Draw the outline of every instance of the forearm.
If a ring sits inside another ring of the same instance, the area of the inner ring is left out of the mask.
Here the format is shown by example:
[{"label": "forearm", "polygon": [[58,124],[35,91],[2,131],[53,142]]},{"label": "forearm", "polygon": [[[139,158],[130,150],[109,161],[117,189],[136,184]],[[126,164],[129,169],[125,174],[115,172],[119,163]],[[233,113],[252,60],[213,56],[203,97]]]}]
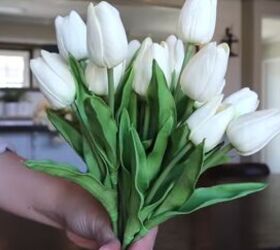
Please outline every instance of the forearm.
[{"label": "forearm", "polygon": [[[40,212],[44,210],[49,211],[55,211],[58,204],[59,197],[63,191],[64,185],[61,185],[62,181],[40,173],[32,171],[24,167],[24,159],[23,159],[11,152],[6,152],[0,155],[0,208],[20,216],[53,226],[59,227],[56,222],[57,218],[53,219],[44,215],[46,214]],[[57,190],[61,190],[61,192],[57,192]]]}]

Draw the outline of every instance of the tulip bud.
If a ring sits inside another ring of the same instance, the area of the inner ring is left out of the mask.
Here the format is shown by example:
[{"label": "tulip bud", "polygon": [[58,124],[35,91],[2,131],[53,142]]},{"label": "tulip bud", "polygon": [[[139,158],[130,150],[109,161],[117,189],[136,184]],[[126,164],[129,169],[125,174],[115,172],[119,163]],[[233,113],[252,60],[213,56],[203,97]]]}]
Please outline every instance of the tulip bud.
[{"label": "tulip bud", "polygon": [[205,151],[208,152],[212,150],[216,146],[219,144],[224,135],[229,122],[233,119],[234,115],[234,110],[232,106],[225,106],[222,108],[220,107],[222,100],[223,96],[221,95],[216,97],[193,113],[187,121],[188,126],[191,131],[189,138],[196,146],[205,140]]},{"label": "tulip bud", "polygon": [[57,40],[59,51],[62,57],[66,60],[68,60],[70,54],[78,60],[83,59],[88,57],[87,46],[86,25],[77,12],[71,11],[70,15],[64,17],[58,16],[55,21],[56,32]]},{"label": "tulip bud", "polygon": [[273,109],[269,110],[265,110],[247,114],[241,116],[230,123],[227,129],[227,135],[230,142],[236,149],[240,155],[247,156],[251,155],[259,151],[267,145],[273,138],[279,134],[280,130],[280,111]]},{"label": "tulip bud", "polygon": [[215,29],[216,24],[217,6],[217,0],[186,0],[186,1],[181,11],[178,24],[178,34],[181,39],[185,42],[197,44],[205,44],[211,41],[213,37]]},{"label": "tulip bud", "polygon": [[224,43],[218,46],[214,43],[210,43],[201,49],[189,62],[183,71],[180,81],[181,86],[183,93],[190,97],[192,99],[199,102],[203,103],[207,102],[217,95],[221,93],[226,81],[224,79],[226,73],[230,51],[228,45]]},{"label": "tulip bud", "polygon": [[128,52],[128,43],[126,33],[122,22],[118,10],[108,3],[103,1],[95,6],[91,3],[88,8],[88,19],[87,26],[88,44],[88,48],[89,54],[91,61],[100,67],[112,68],[118,65],[126,59]]},{"label": "tulip bud", "polygon": [[140,95],[145,96],[148,87],[152,77],[152,66],[153,56],[152,52],[151,47],[153,43],[151,38],[146,38],[143,42],[140,48],[137,56],[133,65],[135,74],[133,83],[133,87],[136,93]]},{"label": "tulip bud", "polygon": [[[103,67],[99,67],[92,63],[88,63],[85,74],[86,78],[86,83],[88,87],[88,89],[97,95],[108,95],[108,76],[107,69]],[[115,67],[113,71],[114,77],[114,85],[115,89],[117,89],[125,70],[125,63],[121,63],[121,64]]]},{"label": "tulip bud", "polygon": [[248,88],[244,88],[240,90],[231,95],[224,100],[224,104],[232,104],[235,110],[235,117],[241,116],[241,115],[253,112],[258,108],[260,101],[259,101],[257,93],[256,93]]},{"label": "tulip bud", "polygon": [[166,81],[169,88],[171,84],[171,75],[170,66],[169,55],[169,51],[168,46],[166,42],[162,42],[161,44],[154,43],[152,47],[153,53],[153,60],[154,58],[163,72],[166,79]]},{"label": "tulip bud", "polygon": [[153,60],[157,60],[156,61],[163,72],[165,76],[168,86],[170,86],[171,82],[171,75],[169,65],[169,59],[168,46],[164,41],[161,45],[152,42],[151,38],[146,38],[143,43],[139,51],[136,59],[134,63],[134,68],[135,74],[134,78],[133,87],[136,93],[140,95],[145,96],[149,85],[151,81],[152,77],[152,68]]},{"label": "tulip bud", "polygon": [[180,73],[182,69],[185,53],[185,51],[183,43],[180,39],[178,39],[173,35],[172,35],[167,38],[166,42],[168,46],[169,52],[169,57],[170,71],[174,77],[174,81],[176,85],[177,84]]},{"label": "tulip bud", "polygon": [[70,105],[74,102],[76,93],[76,89],[75,82],[67,65],[59,55],[54,53],[50,53],[46,51],[42,51],[41,54],[43,56],[36,59],[31,60],[30,64],[32,72],[38,80],[39,86],[42,92],[49,101],[53,108],[57,109],[61,109],[66,107]]},{"label": "tulip bud", "polygon": [[133,41],[129,42],[128,47],[128,55],[126,61],[126,67],[128,67],[131,63],[140,47],[141,47],[141,43],[137,40],[131,40]]}]

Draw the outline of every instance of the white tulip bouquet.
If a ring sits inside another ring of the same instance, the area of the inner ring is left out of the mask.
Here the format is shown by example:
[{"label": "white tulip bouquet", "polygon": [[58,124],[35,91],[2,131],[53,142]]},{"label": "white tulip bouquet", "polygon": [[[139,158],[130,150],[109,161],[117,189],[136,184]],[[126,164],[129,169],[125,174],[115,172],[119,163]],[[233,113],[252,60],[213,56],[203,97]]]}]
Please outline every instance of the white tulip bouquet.
[{"label": "white tulip bouquet", "polygon": [[[79,185],[95,197],[106,209],[111,219],[113,228],[123,245],[124,250],[133,242],[146,234],[154,227],[175,216],[194,212],[201,208],[239,198],[264,189],[267,184],[259,183],[236,183],[207,187],[199,187],[198,182],[201,175],[211,168],[221,165],[229,160],[228,152],[235,148],[240,155],[250,155],[260,150],[274,137],[280,132],[280,113],[276,110],[256,111],[259,104],[258,95],[247,88],[243,89],[224,99],[222,94],[225,83],[225,77],[229,56],[229,47],[225,44],[210,43],[215,29],[217,0],[187,0],[181,12],[178,27],[178,35],[182,40],[172,35],[165,42],[154,43],[151,38],[146,38],[142,44],[136,40],[129,43],[118,11],[107,2],[89,5],[87,26],[75,11],[65,17],[58,17],[55,21],[59,54],[42,51],[41,57],[31,61],[31,68],[39,83],[41,90],[54,108],[48,111],[48,117],[57,130],[87,164],[87,172],[81,172],[75,167],[48,161],[27,161],[26,165],[30,168],[67,179]],[[65,118],[60,111],[66,109],[73,115],[71,120]],[[223,143],[226,133],[228,144]]]}]

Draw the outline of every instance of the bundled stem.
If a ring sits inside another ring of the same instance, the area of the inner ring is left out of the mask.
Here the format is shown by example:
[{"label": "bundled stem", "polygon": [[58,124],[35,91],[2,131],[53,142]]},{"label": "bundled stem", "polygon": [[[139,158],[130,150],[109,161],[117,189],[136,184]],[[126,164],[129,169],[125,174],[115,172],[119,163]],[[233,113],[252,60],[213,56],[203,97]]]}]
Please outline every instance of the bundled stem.
[{"label": "bundled stem", "polygon": [[115,103],[114,86],[114,69],[112,68],[108,69],[107,68],[108,80],[108,94],[109,100],[108,100],[110,108],[111,108],[112,114],[114,114],[114,112],[115,106],[114,108]]},{"label": "bundled stem", "polygon": [[148,139],[149,126],[150,122],[150,108],[147,102],[145,100],[144,107],[145,105],[144,114],[144,118],[143,133],[143,139],[146,140]]}]

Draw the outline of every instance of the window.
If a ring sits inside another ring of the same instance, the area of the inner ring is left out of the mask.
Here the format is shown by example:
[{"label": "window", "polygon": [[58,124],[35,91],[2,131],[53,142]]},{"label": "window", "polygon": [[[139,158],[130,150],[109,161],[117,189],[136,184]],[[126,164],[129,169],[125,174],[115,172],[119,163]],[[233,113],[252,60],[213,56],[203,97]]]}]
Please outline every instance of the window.
[{"label": "window", "polygon": [[29,51],[17,50],[0,50],[0,88],[29,88],[30,86],[30,74],[29,67],[30,53]]}]

